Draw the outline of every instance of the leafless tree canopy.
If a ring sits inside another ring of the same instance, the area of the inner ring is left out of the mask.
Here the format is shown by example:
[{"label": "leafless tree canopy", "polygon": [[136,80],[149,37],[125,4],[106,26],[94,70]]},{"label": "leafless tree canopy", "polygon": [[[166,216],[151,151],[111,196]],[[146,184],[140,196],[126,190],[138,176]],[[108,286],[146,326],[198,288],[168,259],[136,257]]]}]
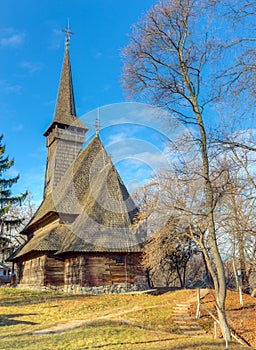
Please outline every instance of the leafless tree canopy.
[{"label": "leafless tree canopy", "polygon": [[33,215],[35,210],[35,206],[31,198],[30,192],[27,196],[24,202],[20,205],[13,205],[5,215],[3,219],[4,220],[0,220],[0,261],[4,262],[11,254],[16,249],[26,241],[26,237],[20,233],[24,227],[26,225]]},{"label": "leafless tree canopy", "polygon": [[[209,57],[212,53],[211,49],[212,43],[209,37],[206,27],[208,27],[207,19],[203,18],[207,15],[205,7],[200,1],[193,0],[162,1],[149,11],[143,21],[134,26],[130,43],[122,53],[125,58],[124,77],[124,87],[132,94],[143,93],[140,97],[152,100],[156,103],[167,107],[179,117],[188,119],[189,117],[193,122],[194,117],[190,110],[191,106],[191,93],[199,99],[202,80],[202,71]],[[208,96],[208,99],[200,99],[200,109],[202,109],[206,103],[217,97],[218,92],[213,96]],[[194,36],[197,31],[197,37]]]},{"label": "leafless tree canopy", "polygon": [[[164,0],[159,2],[134,26],[129,45],[123,50],[124,64],[124,86],[128,93],[145,101],[149,101],[166,108],[181,121],[193,127],[195,131],[194,141],[199,148],[201,167],[195,171],[190,165],[178,179],[179,185],[187,175],[186,181],[200,177],[202,184],[203,201],[196,211],[194,206],[189,208],[180,201],[175,203],[176,209],[193,218],[199,217],[204,218],[204,228],[197,236],[193,231],[201,225],[192,225],[191,237],[197,238],[212,276],[216,293],[216,304],[223,334],[228,337],[225,313],[226,280],[217,237],[219,229],[217,213],[220,209],[218,205],[230,188],[228,166],[221,158],[230,151],[235,155],[235,148],[253,149],[255,145],[246,143],[234,137],[237,126],[242,124],[237,119],[250,109],[249,103],[255,95],[255,48],[252,44],[255,40],[254,1],[235,1],[231,3],[226,0],[207,1],[187,0]],[[237,153],[236,164],[242,161],[245,172],[249,178],[249,169]],[[240,101],[247,101],[248,105],[241,108]],[[168,205],[173,208],[173,201]]]}]

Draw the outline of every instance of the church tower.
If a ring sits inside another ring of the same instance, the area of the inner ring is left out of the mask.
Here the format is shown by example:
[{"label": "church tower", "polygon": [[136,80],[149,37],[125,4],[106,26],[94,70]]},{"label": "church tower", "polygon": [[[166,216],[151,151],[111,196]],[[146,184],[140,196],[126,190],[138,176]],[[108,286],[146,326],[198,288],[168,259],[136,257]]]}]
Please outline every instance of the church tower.
[{"label": "church tower", "polygon": [[82,146],[85,141],[85,134],[88,129],[77,117],[76,112],[72,79],[69,51],[70,34],[74,34],[70,30],[68,25],[65,30],[66,36],[66,47],[60,83],[54,119],[44,134],[46,137],[46,145],[48,149],[48,153],[45,178],[44,198],[56,187],[56,186],[68,168],[73,162],[82,148]]}]

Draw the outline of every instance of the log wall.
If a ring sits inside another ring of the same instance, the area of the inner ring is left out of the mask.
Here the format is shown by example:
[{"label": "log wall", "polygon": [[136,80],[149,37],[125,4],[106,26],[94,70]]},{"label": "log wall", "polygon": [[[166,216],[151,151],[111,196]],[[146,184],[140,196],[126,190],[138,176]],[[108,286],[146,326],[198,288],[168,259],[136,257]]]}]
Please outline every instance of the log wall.
[{"label": "log wall", "polygon": [[64,285],[64,263],[63,259],[55,258],[57,257],[47,256],[45,260],[45,280],[44,282],[46,286],[58,287]]},{"label": "log wall", "polygon": [[45,268],[45,264],[46,256],[42,255],[43,256],[33,257],[25,261],[18,264],[18,276],[19,282],[20,284],[33,285],[43,286],[44,284]]},{"label": "log wall", "polygon": [[37,255],[27,257],[25,261],[18,263],[17,267],[18,281],[21,286],[44,287],[62,289],[68,286],[93,287],[107,286],[124,284],[135,285],[145,285],[146,281],[145,273],[140,264],[140,253],[123,254],[105,253],[88,253],[66,256],[64,260],[52,255],[48,252],[47,255]]},{"label": "log wall", "polygon": [[39,256],[32,256],[25,261],[19,263],[17,267],[18,269],[18,274],[19,284],[24,285],[31,285],[40,287],[43,286],[51,286],[56,287],[64,285],[64,261],[51,256],[51,255],[43,255]]},{"label": "log wall", "polygon": [[[140,265],[140,255],[136,253],[127,255],[122,254],[82,254],[75,256],[70,256],[65,259],[65,276],[64,281],[65,285],[95,286],[100,286],[124,283],[131,283],[129,284],[140,283],[142,280],[145,281],[145,274]],[[122,262],[116,262],[117,255],[121,257]]]}]

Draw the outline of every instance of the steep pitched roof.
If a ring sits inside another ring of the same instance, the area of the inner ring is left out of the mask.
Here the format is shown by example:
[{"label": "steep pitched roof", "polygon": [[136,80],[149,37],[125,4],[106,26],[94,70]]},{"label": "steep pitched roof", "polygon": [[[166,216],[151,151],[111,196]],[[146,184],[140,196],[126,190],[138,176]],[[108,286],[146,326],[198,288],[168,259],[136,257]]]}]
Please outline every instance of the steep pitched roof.
[{"label": "steep pitched roof", "polygon": [[72,225],[70,225],[61,249],[58,253],[69,252],[81,252],[86,251],[90,248],[91,251],[139,251],[141,238],[131,232],[131,227],[138,210],[110,159],[107,154],[99,138],[95,138],[88,147],[88,155],[93,157],[86,160],[88,161],[80,163],[80,167],[75,172],[74,184],[81,182],[76,180],[76,176],[82,176],[87,186],[86,191],[79,191],[81,195],[80,199],[81,211]]},{"label": "steep pitched roof", "polygon": [[[80,153],[75,161],[67,171],[51,195],[47,196],[24,231],[29,231],[33,226],[52,212],[57,213],[61,220],[61,224],[53,229],[44,229],[35,233],[31,240],[17,253],[16,258],[34,250],[57,251],[57,254],[68,252],[111,251],[140,251],[142,237],[136,235],[131,232],[131,227],[138,210],[121,179],[110,158],[107,154],[100,139],[97,135],[81,153]],[[65,222],[65,214],[74,215],[75,221],[71,224]]]},{"label": "steep pitched roof", "polygon": [[32,239],[27,242],[20,251],[19,250],[15,256],[15,258],[17,258],[33,251],[48,251],[55,252],[59,249],[61,248],[61,243],[64,238],[62,229],[62,225],[60,225],[53,228],[46,227],[35,235],[34,235]]},{"label": "steep pitched roof", "polygon": [[90,185],[90,170],[93,164],[95,165],[99,163],[94,163],[96,157],[104,154],[104,158],[101,159],[108,159],[106,152],[102,153],[104,148],[99,138],[95,137],[88,145],[78,156],[72,165],[67,171],[56,187],[53,192],[46,196],[36,212],[28,224],[23,231],[24,234],[32,226],[51,212],[62,214],[81,214],[83,198],[86,197],[87,191]]},{"label": "steep pitched roof", "polygon": [[62,70],[61,78],[59,88],[58,97],[56,107],[55,115],[54,119],[44,134],[46,137],[49,130],[56,124],[60,124],[66,126],[74,126],[82,129],[87,130],[87,128],[76,115],[76,110],[75,105],[74,94],[71,69],[68,44],[66,48]]},{"label": "steep pitched roof", "polygon": [[39,207],[34,214],[31,219],[25,227],[21,233],[24,234],[26,234],[29,229],[32,228],[33,225],[37,223],[48,214],[52,212],[56,212],[56,211],[52,197],[51,193],[45,197]]}]

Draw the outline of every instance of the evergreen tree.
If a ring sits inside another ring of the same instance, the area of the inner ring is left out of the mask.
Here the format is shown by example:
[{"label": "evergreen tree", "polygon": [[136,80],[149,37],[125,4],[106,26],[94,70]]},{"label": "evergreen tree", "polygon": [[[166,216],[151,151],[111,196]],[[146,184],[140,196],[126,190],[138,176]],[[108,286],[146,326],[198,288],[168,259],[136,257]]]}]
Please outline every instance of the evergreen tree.
[{"label": "evergreen tree", "polygon": [[21,224],[22,218],[13,217],[10,213],[10,209],[17,204],[21,204],[26,197],[27,193],[23,193],[19,195],[15,196],[12,195],[11,188],[19,179],[19,175],[15,177],[9,178],[4,178],[4,173],[10,169],[14,165],[14,160],[9,158],[8,156],[5,156],[5,145],[2,144],[3,135],[0,135],[0,247],[2,255],[3,256],[6,249],[11,252],[12,243],[7,233],[13,229],[11,228],[16,227]]}]

